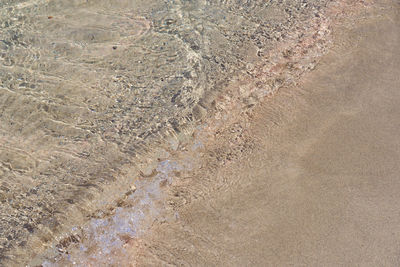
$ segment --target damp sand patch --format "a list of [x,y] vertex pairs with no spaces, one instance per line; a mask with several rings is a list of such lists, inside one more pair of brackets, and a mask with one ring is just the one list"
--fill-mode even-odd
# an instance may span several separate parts
[[[2,204],[0,215],[3,223],[0,253],[5,262],[23,262],[50,249],[57,253],[68,253],[67,245],[81,242],[83,233],[68,235],[100,210],[115,210],[119,201],[139,179],[159,179],[158,173],[145,167],[148,160],[155,162],[157,158],[152,151],[169,141],[168,153],[184,149],[186,140],[190,139],[200,120],[204,132],[214,132],[239,114],[257,104],[260,99],[273,93],[281,86],[294,81],[304,72],[316,65],[315,59],[325,51],[329,33],[329,16],[325,14],[326,2],[315,1],[308,4],[255,1],[244,6],[232,3],[204,5],[200,3],[162,4],[156,1],[145,4],[141,2],[109,6],[105,0],[97,3],[59,1],[55,2],[2,7],[1,80],[1,138],[3,142],[1,162],[1,188]],[[283,15],[270,17],[271,13]]]

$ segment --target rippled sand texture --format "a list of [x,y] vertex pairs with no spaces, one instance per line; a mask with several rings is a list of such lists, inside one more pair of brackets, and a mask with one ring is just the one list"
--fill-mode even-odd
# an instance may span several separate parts
[[174,181],[169,200],[172,210],[181,216],[173,222],[155,224],[146,237],[132,245],[132,253],[137,253],[135,266],[368,266],[400,266],[400,178],[400,123],[400,3],[396,1],[380,1],[370,14],[363,13],[343,25],[335,39],[333,48],[312,73],[305,76],[298,86],[282,89],[272,98],[260,104],[250,116],[243,116],[233,125],[227,125],[212,137],[202,151],[202,165],[196,171],[184,173]]
[[[334,7],[336,2],[328,1],[235,1],[112,1],[49,1],[11,1],[0,2],[0,203],[0,260],[24,262],[24,256],[37,253],[56,236],[71,225],[84,221],[87,214],[128,191],[137,176],[135,167],[141,154],[171,132],[179,133],[193,122],[226,108],[233,96],[240,99],[241,107],[253,106],[259,98],[269,94],[283,84],[291,82],[302,73],[315,65],[315,59],[325,48],[324,38],[329,32],[329,24],[324,13],[327,2]],[[237,94],[226,94],[223,99],[217,97],[234,79],[242,81]]]

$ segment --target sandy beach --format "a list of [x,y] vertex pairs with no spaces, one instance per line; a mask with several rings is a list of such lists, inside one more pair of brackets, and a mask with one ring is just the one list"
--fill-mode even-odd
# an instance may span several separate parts
[[[281,87],[292,83],[315,66],[319,57],[328,50],[331,22],[344,11],[365,7],[364,1],[329,0],[291,1],[161,1],[125,0],[111,3],[107,0],[9,0],[0,4],[0,265],[40,265],[59,257],[86,267],[93,257],[95,264],[113,265],[110,258],[115,251],[124,252],[123,246],[127,240],[139,238],[169,205],[165,200],[165,192],[174,179],[173,171],[191,169],[190,164],[178,164],[172,160],[190,141],[192,134],[207,121],[229,124],[224,118],[236,118],[242,111],[249,110],[263,98],[274,93]],[[71,254],[74,249],[83,254],[74,261]]]
[[0,4],[0,79],[0,265],[15,266],[398,266],[400,262],[400,136],[400,4],[396,1],[327,0],[293,1],[121,1],[114,5],[105,0],[91,1],[68,1],[18,0]]
[[[176,183],[170,198],[176,205],[174,210],[179,213],[179,220],[173,223],[157,223],[146,237],[134,248],[139,249],[136,265],[141,266],[168,265],[189,266],[398,266],[400,245],[400,166],[400,123],[400,31],[400,6],[394,2],[381,5],[374,14],[357,19],[357,23],[344,24],[336,34],[333,48],[322,60],[315,70],[309,74],[296,86],[282,89],[273,97],[264,101],[250,116],[245,116],[238,121],[235,129],[247,129],[239,135],[230,128],[216,136],[204,150],[202,167],[196,172],[187,174]],[[242,143],[252,143],[251,147],[221,164],[213,152],[226,149],[234,138],[240,138]]]

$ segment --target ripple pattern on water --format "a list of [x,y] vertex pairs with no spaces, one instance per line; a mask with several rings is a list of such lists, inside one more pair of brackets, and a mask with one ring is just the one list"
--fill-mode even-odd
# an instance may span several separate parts
[[[102,197],[110,201],[129,190],[132,178],[126,174],[137,166],[141,155],[162,142],[162,138],[175,134],[181,134],[192,124],[225,108],[221,99],[235,99],[244,103],[243,107],[252,105],[250,100],[266,95],[297,75],[284,75],[281,67],[274,64],[284,56],[274,58],[273,52],[278,43],[285,43],[285,66],[292,66],[293,74],[304,71],[292,53],[300,50],[294,45],[308,31],[318,32],[324,20],[322,11],[329,1],[280,1],[276,0],[234,1],[184,1],[126,0],[115,1],[97,0],[7,0],[0,4],[0,261],[24,260],[39,252],[57,236],[71,225],[87,220],[85,215],[99,208],[96,201]],[[247,82],[243,82],[235,95],[231,83],[244,77]],[[323,31],[315,40],[321,40],[327,31]]]

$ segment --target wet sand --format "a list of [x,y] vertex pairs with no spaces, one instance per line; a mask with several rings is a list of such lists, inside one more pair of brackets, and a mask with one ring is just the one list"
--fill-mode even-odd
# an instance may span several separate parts
[[[295,87],[281,89],[275,97],[266,100],[249,115],[244,116],[232,127],[228,127],[213,137],[201,152],[202,164],[199,170],[182,174],[175,180],[170,196],[171,210],[180,216],[173,222],[157,222],[146,236],[131,248],[138,255],[137,266],[163,265],[202,266],[398,266],[400,262],[400,136],[400,53],[400,5],[394,1],[375,6],[376,13],[346,24],[336,33],[334,46],[313,72],[309,74]],[[220,151],[234,151],[228,156]]]
[[[368,10],[369,1],[297,1],[197,2],[123,1],[111,7],[107,1],[18,1],[0,4],[3,39],[1,43],[0,88],[0,265],[19,266],[30,260],[29,266],[66,266],[193,265],[197,266],[220,265],[397,265],[399,221],[397,214],[399,143],[398,139],[399,63],[399,6],[393,1],[374,3]],[[329,47],[332,22],[348,17],[341,30],[335,29],[335,46],[313,73],[305,77],[297,86],[283,89],[269,99],[279,88],[294,84],[317,64],[319,58]]]
[[[349,5],[363,6],[362,0],[310,0],[305,3],[297,1],[153,1],[131,0],[112,2],[105,0],[88,1],[84,0],[13,0],[0,3],[0,265],[24,265],[28,260],[37,257],[32,265],[42,264],[43,252],[51,260],[53,254],[70,259],[71,246],[84,252],[82,260],[92,255],[96,260],[105,258],[104,253],[120,249],[126,240],[134,239],[151,224],[159,210],[151,205],[163,201],[161,186],[168,184],[172,177],[163,173],[172,171],[167,157],[181,148],[181,139],[189,139],[193,129],[205,118],[219,118],[248,109],[283,85],[292,83],[315,66],[317,58],[324,53],[329,45],[330,24],[334,17]],[[236,91],[230,90],[231,81],[239,84]],[[106,224],[115,219],[105,230],[99,222]],[[152,164],[161,157],[163,161]],[[91,226],[97,229],[92,234]]]

